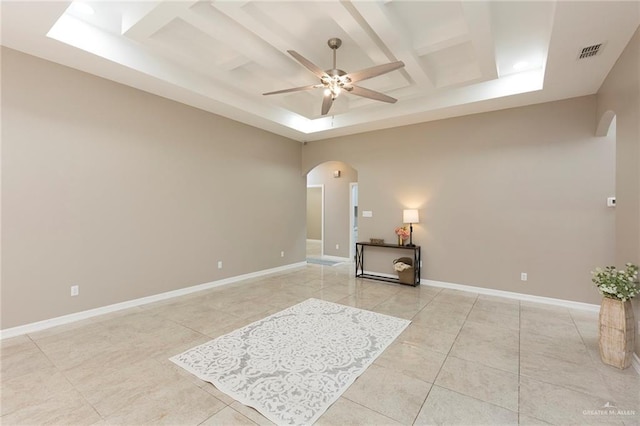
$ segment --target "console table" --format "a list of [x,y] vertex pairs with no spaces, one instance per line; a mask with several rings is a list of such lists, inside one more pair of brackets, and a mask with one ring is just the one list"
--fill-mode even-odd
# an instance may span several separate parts
[[391,244],[376,244],[364,242],[356,242],[355,277],[364,278],[397,283],[401,283],[398,278],[391,277],[369,273],[365,273],[364,269],[365,255],[365,248],[377,248],[383,250],[390,250],[411,251],[413,255],[413,265],[415,277],[413,286],[420,285],[421,254],[421,250],[420,246],[403,246]]

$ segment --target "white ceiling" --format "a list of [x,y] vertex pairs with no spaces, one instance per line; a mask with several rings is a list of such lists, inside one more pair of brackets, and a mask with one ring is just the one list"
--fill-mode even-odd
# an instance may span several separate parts
[[[399,1],[395,0],[341,1],[85,1],[95,13],[86,15],[77,2],[1,1],[3,45],[301,141],[308,141],[413,123],[573,97],[595,93],[640,23],[640,7],[637,1]],[[337,67],[349,72],[401,59],[406,67],[357,84],[398,98],[398,103],[390,104],[342,93],[336,100],[328,116],[321,117],[322,89],[268,96],[261,93],[318,83],[318,78],[285,52],[292,49],[324,69],[332,69],[332,53],[326,40],[337,36],[344,42],[337,52]],[[602,43],[599,54],[579,61],[581,48]],[[527,64],[517,71],[513,66],[525,60]]]

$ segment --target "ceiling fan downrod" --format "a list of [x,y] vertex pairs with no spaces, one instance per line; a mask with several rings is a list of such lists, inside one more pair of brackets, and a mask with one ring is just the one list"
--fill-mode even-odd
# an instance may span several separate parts
[[329,70],[326,70],[326,78],[322,78],[321,82],[325,88],[325,94],[330,94],[332,102],[338,97],[345,85],[351,81],[346,76],[346,72],[337,68],[337,49],[341,46],[342,42],[340,38],[330,38],[327,42],[328,46],[333,50],[333,68]]
[[327,43],[329,47],[333,50],[333,69],[336,69],[336,55],[337,49],[341,46],[342,42],[341,39],[337,38],[330,38]]

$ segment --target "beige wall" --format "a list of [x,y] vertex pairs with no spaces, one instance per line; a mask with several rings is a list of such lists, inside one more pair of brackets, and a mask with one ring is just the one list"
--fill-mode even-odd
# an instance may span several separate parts
[[[373,211],[373,217],[359,219],[359,240],[376,237],[395,242],[394,228],[402,223],[402,208],[419,208],[421,223],[414,226],[414,241],[423,247],[423,278],[434,280],[598,304],[600,297],[591,282],[590,272],[595,266],[610,263],[614,257],[614,210],[606,207],[606,198],[614,193],[615,145],[611,139],[594,137],[595,95],[568,100],[457,118],[308,143],[303,149],[303,171],[330,159],[339,159],[353,165],[359,172],[359,211]],[[393,274],[391,258],[369,256],[366,269]],[[528,272],[528,282],[520,281],[520,272]]]
[[322,187],[307,187],[307,205],[306,209],[307,227],[307,239],[316,240],[322,240],[322,197],[323,191]]
[[[324,206],[325,210],[324,219],[324,236],[323,247],[325,255],[349,258],[350,227],[350,183],[358,182],[358,172],[348,164],[341,161],[327,161],[310,170],[307,176],[307,185],[324,185]],[[341,170],[340,178],[334,178],[334,170]]]
[[[638,37],[637,33],[596,96],[470,116],[309,143],[302,150],[302,168],[299,143],[133,89],[2,48],[2,328],[9,327],[303,260],[305,233],[305,173],[324,161],[343,160],[358,169],[360,209],[373,211],[373,218],[360,218],[360,240],[378,236],[394,242],[393,228],[401,224],[402,208],[420,208],[421,223],[414,226],[414,240],[424,248],[423,278],[593,303],[601,299],[589,281],[592,267],[632,258],[638,263],[640,163],[638,104]],[[613,140],[593,137],[596,120],[607,110],[615,110],[618,122],[617,172]],[[328,255],[348,256],[348,223],[343,239],[338,234],[327,237]],[[387,258],[378,258],[371,269],[393,273]],[[605,198],[614,194],[619,198],[616,210],[604,207]],[[80,297],[69,298],[69,285],[80,284]],[[530,274],[527,283],[519,281],[520,271]],[[218,260],[225,262],[222,271],[215,267]],[[335,252],[336,242],[346,251]]]
[[[616,176],[616,265],[621,268],[627,261],[640,265],[640,29],[638,29],[599,90],[597,96],[598,107],[597,120],[606,119],[607,112],[615,112],[616,122],[617,148],[616,161],[617,165]],[[636,320],[640,320],[640,302],[637,298],[633,300]],[[640,335],[636,334],[636,352],[640,357]],[[640,3],[638,7],[640,14]]]
[[[303,261],[305,256],[305,178],[300,169],[301,144],[295,141],[65,67],[2,48],[2,329],[216,280]],[[70,297],[70,285],[80,285],[80,297]],[[223,261],[223,269],[217,269],[217,260]]]

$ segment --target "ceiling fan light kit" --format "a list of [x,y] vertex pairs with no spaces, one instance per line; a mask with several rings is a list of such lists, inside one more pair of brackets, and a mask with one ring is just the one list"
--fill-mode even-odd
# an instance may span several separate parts
[[329,47],[333,50],[333,68],[325,71],[298,53],[292,50],[286,51],[295,59],[314,74],[320,79],[320,84],[311,85],[287,89],[264,93],[263,95],[270,95],[315,89],[320,88],[324,89],[324,93],[321,111],[321,115],[326,115],[329,111],[335,99],[344,91],[351,94],[375,100],[390,103],[394,103],[398,100],[382,93],[354,85],[353,83],[375,77],[395,70],[404,67],[403,61],[397,61],[368,68],[353,73],[349,73],[337,68],[336,61],[336,51],[343,44],[340,38],[330,38],[327,43]]

